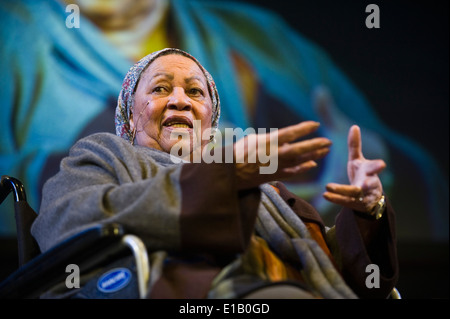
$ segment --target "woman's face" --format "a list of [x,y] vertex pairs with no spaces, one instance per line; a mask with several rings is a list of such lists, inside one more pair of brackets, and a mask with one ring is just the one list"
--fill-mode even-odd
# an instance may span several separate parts
[[[170,54],[158,58],[151,63],[141,76],[135,94],[134,107],[130,121],[130,127],[132,132],[136,129],[136,144],[161,150],[170,153],[172,147],[181,139],[171,138],[171,134],[189,136],[190,150],[192,152],[194,134],[200,134],[211,127],[212,111],[212,100],[209,94],[207,81],[202,71],[194,61],[184,56],[177,54]],[[200,121],[199,131],[194,132],[193,127],[195,119]],[[210,141],[202,139],[201,146],[205,145]],[[195,135],[195,139],[200,137]]]

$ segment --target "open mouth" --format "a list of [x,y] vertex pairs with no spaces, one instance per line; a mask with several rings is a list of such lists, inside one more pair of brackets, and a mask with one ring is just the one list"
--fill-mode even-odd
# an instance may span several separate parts
[[171,116],[169,117],[163,121],[162,125],[163,127],[176,128],[181,128],[188,129],[193,128],[193,125],[190,119],[186,117],[180,116]]

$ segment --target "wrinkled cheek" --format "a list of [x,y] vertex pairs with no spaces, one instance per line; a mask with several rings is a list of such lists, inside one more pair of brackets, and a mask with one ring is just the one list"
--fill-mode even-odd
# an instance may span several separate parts
[[149,114],[146,112],[144,112],[141,119],[142,123],[142,127],[147,130],[153,125],[154,125],[154,119],[152,119],[151,114]]
[[154,140],[154,142],[158,142],[160,133],[159,127],[152,118],[147,115],[148,114],[143,113],[140,117],[139,116],[136,122],[135,121],[137,130],[136,133],[136,137],[138,137],[144,141],[150,139]]
[[150,136],[155,134],[154,133],[158,127],[158,126],[154,117],[151,112],[147,109],[139,113],[137,122],[138,131],[142,131],[146,133]]

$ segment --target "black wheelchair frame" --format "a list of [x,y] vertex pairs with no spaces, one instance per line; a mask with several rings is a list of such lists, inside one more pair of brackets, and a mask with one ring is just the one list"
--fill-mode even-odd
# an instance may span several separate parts
[[28,204],[24,186],[18,179],[5,175],[1,177],[0,190],[0,205],[12,192],[14,197],[14,206],[18,244],[19,268],[0,283],[0,298],[9,299],[40,298],[53,287],[63,286],[68,276],[67,265],[78,265],[81,274],[93,272],[96,267],[102,270],[94,279],[111,270],[109,266],[115,260],[128,256],[132,259],[133,263],[131,272],[134,278],[135,285],[128,285],[132,291],[121,294],[113,290],[109,292],[99,287],[92,292],[84,292],[78,295],[76,290],[66,295],[74,295],[80,298],[146,298],[150,270],[147,252],[145,245],[138,237],[126,233],[121,225],[115,224],[99,225],[91,228],[63,241],[47,251],[41,252],[30,232],[31,226],[37,215],[35,211]]

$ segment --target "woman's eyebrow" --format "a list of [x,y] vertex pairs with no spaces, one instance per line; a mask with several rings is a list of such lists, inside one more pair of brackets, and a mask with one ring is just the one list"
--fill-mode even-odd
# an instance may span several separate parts
[[164,77],[170,79],[168,80],[173,80],[174,76],[173,74],[164,72],[159,72],[155,74],[152,77],[152,79],[159,77]]
[[186,84],[187,83],[191,82],[195,80],[196,80],[202,83],[203,83],[202,78],[202,77],[195,75],[190,77],[189,77],[184,80]]

